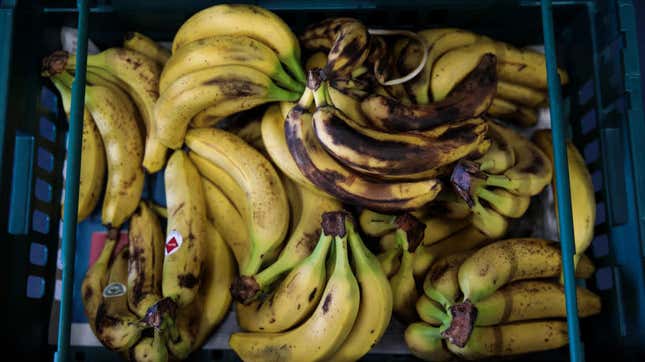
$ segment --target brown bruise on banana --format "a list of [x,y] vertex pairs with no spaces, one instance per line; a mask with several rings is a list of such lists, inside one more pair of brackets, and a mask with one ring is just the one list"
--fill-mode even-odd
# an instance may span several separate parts
[[[476,148],[479,142],[486,133],[486,123],[466,123],[456,127],[451,127],[434,139],[423,139],[426,137],[418,136],[421,141],[426,141],[424,145],[415,145],[410,143],[387,140],[378,140],[363,134],[350,126],[332,111],[322,113],[319,109],[314,116],[314,122],[315,130],[326,149],[344,163],[373,172],[395,175],[404,175],[422,172],[449,164],[466,155]],[[364,162],[358,163],[347,157],[341,157],[341,151],[335,152],[335,146],[353,150],[358,154],[375,158],[380,161],[380,166],[371,166]],[[324,133],[324,137],[319,136]]]
[[390,98],[378,95],[369,96],[362,102],[361,106],[367,117],[373,121],[376,126],[384,130],[388,130],[397,132],[429,129],[449,122],[463,120],[476,117],[485,112],[495,96],[497,88],[496,57],[491,54],[486,54],[481,59],[476,68],[450,93],[446,99],[426,105],[416,105],[406,106],[394,98]]
[[265,90],[265,88],[249,80],[241,79],[238,77],[231,77],[222,76],[218,77],[215,77],[202,83],[205,86],[217,86],[222,92],[226,96],[230,98],[245,97],[253,96],[258,94],[262,94]]
[[[308,154],[306,142],[310,143],[309,148],[318,148],[317,141],[313,135],[309,134],[303,141],[299,136],[302,132],[302,120],[298,119],[307,111],[297,105],[289,112],[285,122],[285,133],[288,146],[291,154],[299,168],[308,179],[314,184],[327,192],[348,203],[362,205],[366,207],[381,211],[400,210],[412,207],[406,205],[412,199],[408,198],[395,198],[387,184],[372,183],[376,187],[370,192],[379,199],[369,199],[352,194],[343,189],[339,184],[351,185],[355,179],[360,177],[347,170],[348,177],[332,170],[321,170],[317,168]],[[436,191],[441,187],[441,183],[435,183],[428,192]]]

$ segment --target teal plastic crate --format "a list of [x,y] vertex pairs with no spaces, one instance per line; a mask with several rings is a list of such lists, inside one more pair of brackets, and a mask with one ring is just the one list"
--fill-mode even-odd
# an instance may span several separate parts
[[[603,309],[600,315],[579,321],[574,315],[569,319],[570,327],[580,324],[579,335],[574,328],[570,330],[571,344],[569,348],[526,356],[523,360],[596,360],[605,359],[641,361],[645,353],[645,164],[640,142],[645,136],[634,7],[632,1],[620,0],[597,1],[573,0],[549,2],[514,0],[445,0],[424,2],[372,0],[350,1],[283,1],[254,1],[277,12],[299,33],[306,25],[326,17],[345,15],[359,18],[371,27],[407,28],[412,29],[446,26],[462,27],[519,45],[545,44],[549,66],[558,63],[569,71],[571,82],[562,89],[551,87],[550,101],[559,167],[556,167],[559,194],[566,194],[562,145],[557,136],[570,137],[583,153],[591,171],[596,189],[597,211],[596,237],[588,253],[595,261],[599,271],[586,284],[603,298]],[[63,256],[57,257],[63,162],[68,149],[67,180],[78,174],[80,134],[78,127],[68,128],[59,108],[56,92],[39,74],[41,58],[60,47],[59,30],[62,25],[79,27],[81,38],[88,35],[102,48],[119,44],[125,31],[137,30],[158,40],[170,41],[177,28],[193,13],[214,3],[210,1],[145,0],[48,1],[0,0],[0,230],[8,250],[2,253],[3,277],[1,306],[8,327],[6,345],[23,360],[51,360],[58,349],[58,359],[91,361],[112,360],[117,356],[102,348],[68,347],[67,335],[71,304],[79,301],[74,299],[71,268],[67,268],[61,295],[64,307],[59,325],[49,324],[58,263],[77,267],[74,273],[84,273],[85,264],[74,259],[74,235],[84,230],[76,227],[73,208],[68,208]],[[569,200],[560,197],[560,225],[565,255],[569,254],[571,221],[566,211]],[[192,356],[192,360],[237,360],[230,351],[201,351]],[[367,355],[366,360],[410,360],[410,356]],[[65,192],[68,205],[74,204],[76,186],[69,182]],[[74,93],[75,118],[79,116],[82,92],[80,86]],[[59,347],[48,343],[50,333],[62,337]],[[550,84],[557,74],[549,68]],[[574,283],[568,282],[569,295]],[[66,132],[71,142],[66,144]]]

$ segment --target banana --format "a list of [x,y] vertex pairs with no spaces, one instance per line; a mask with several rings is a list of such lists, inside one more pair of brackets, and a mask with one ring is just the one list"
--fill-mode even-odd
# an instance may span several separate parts
[[176,325],[177,335],[180,337],[176,340],[169,339],[167,343],[168,348],[177,359],[185,359],[189,353],[200,347],[212,333],[215,327],[219,324],[229,311],[233,296],[228,292],[228,288],[235,276],[235,264],[233,255],[215,226],[211,221],[206,221],[206,246],[204,256],[204,265],[202,281],[197,294],[192,303],[179,311],[177,316]]
[[481,37],[478,35],[464,30],[451,28],[441,28],[437,29],[430,29],[417,33],[426,40],[426,45],[429,47],[427,61],[422,71],[413,79],[407,85],[411,93],[413,94],[417,104],[426,104],[430,103],[429,92],[432,69],[437,59],[447,51],[454,48],[474,43]]
[[[514,282],[497,291],[487,298],[474,304],[477,311],[475,326],[487,326],[534,319],[553,318],[566,318],[565,295],[562,286],[552,282],[533,280]],[[601,300],[596,294],[582,287],[576,287],[578,313],[579,317],[586,317],[600,313]]]
[[393,306],[393,299],[392,292],[387,278],[380,266],[378,259],[370,252],[361,239],[352,222],[346,219],[346,226],[349,237],[349,241],[360,290],[360,303],[358,315],[351,331],[339,349],[329,359],[333,361],[357,361],[367,353],[382,337],[390,322]]
[[202,176],[202,185],[205,197],[207,214],[207,218],[212,222],[234,254],[238,266],[246,265],[251,247],[249,234],[243,218],[233,204],[221,190],[206,178]]
[[[253,275],[259,270],[269,251],[273,250],[281,244],[288,228],[289,222],[289,210],[287,198],[281,180],[273,167],[267,159],[237,136],[219,129],[192,129],[186,135],[186,144],[191,150],[191,157],[204,176],[217,183],[216,179],[210,179],[208,174],[204,173],[204,165],[213,164],[223,169],[234,181],[243,192],[240,196],[243,201],[231,199],[247,224],[251,242],[250,253],[248,261],[241,269],[241,275]],[[192,156],[192,152],[202,157],[201,161]],[[225,189],[224,194],[229,195]]]
[[494,122],[489,122],[488,135],[491,138],[492,142],[491,148],[481,157],[474,162],[479,164],[479,170],[493,174],[500,174],[512,167],[515,163],[515,153],[512,146],[506,138],[498,132],[498,127],[489,125]]
[[[573,221],[574,239],[575,247],[574,264],[576,266],[581,256],[588,247],[593,239],[596,215],[596,205],[594,188],[589,170],[587,168],[583,157],[571,142],[567,142],[567,148],[568,168],[570,177],[570,192]],[[551,132],[547,130],[541,130],[534,133],[532,140],[548,157],[552,166],[553,164],[553,153]],[[553,180],[552,187],[555,199],[557,196],[554,181]],[[557,214],[557,202],[556,204],[556,216]]]
[[195,166],[183,150],[176,150],[169,159],[164,174],[166,199],[168,211],[167,228],[162,284],[163,296],[172,300],[181,308],[189,304],[193,301],[199,290],[203,272],[203,257],[205,245],[207,221],[205,200],[200,176]]
[[547,96],[546,92],[531,88],[523,85],[499,80],[497,86],[497,95],[501,98],[507,100],[516,104],[525,106],[531,108],[535,108],[545,103]]
[[207,8],[195,14],[182,25],[175,35],[172,46],[173,54],[187,44],[205,38],[222,35],[233,35],[246,36],[262,42],[275,51],[278,57],[296,79],[301,83],[305,84],[305,76],[300,63],[301,52],[298,40],[285,22],[274,13],[259,6],[243,4],[223,4]]
[[216,107],[224,101],[228,101],[227,112],[223,112],[222,117],[272,101],[291,100],[297,99],[297,94],[277,87],[267,75],[251,67],[239,65],[224,65],[196,71],[187,74],[174,81],[161,96],[155,105],[155,116],[157,120],[158,136],[163,143],[174,149],[179,148],[183,143],[187,128],[191,119],[201,111],[209,107]]
[[[85,108],[83,118],[82,150],[79,181],[78,204],[77,220],[79,223],[89,216],[94,210],[103,190],[105,180],[106,164],[106,158],[104,145],[99,131],[89,111]],[[66,87],[58,78],[52,77],[51,79],[60,94],[64,110],[68,118],[71,110],[71,89]]]
[[316,307],[322,295],[326,278],[325,262],[333,237],[321,233],[315,248],[309,256],[305,258],[292,269],[271,294],[264,299],[257,300],[247,304],[248,296],[256,294],[257,289],[243,282],[234,283],[231,289],[234,295],[244,302],[236,304],[236,311],[238,318],[238,323],[243,330],[254,332],[284,332],[307,318]]
[[163,362],[168,361],[168,352],[164,342],[164,335],[162,331],[156,330],[155,329],[153,337],[146,337],[141,339],[134,347],[130,349],[129,356],[129,360],[137,362]]
[[[421,134],[409,132],[393,134],[362,126],[345,116],[334,107],[322,104],[318,105],[313,117],[313,124],[316,136],[324,148],[333,156],[345,165],[359,172],[373,176],[384,175],[395,175],[399,176],[424,172],[450,164],[475,151],[486,135],[487,125],[483,119],[477,118],[440,127],[433,129],[433,133],[439,133],[439,135],[426,136],[426,133]],[[322,91],[325,92],[326,85],[321,85]]]
[[484,187],[478,190],[478,195],[481,200],[485,200],[487,202],[491,209],[503,216],[511,218],[519,218],[523,216],[529,207],[531,200],[529,196],[523,196],[515,195],[503,189],[496,188],[491,190]]
[[488,108],[487,112],[490,116],[502,118],[509,118],[518,111],[518,106],[511,102],[501,98],[495,97],[491,103],[490,107]]
[[[138,206],[143,188],[144,174],[141,165],[143,153],[143,146],[138,132],[132,104],[125,94],[116,92],[104,87],[86,85],[86,106],[96,124],[106,150],[107,168],[108,174],[102,212],[102,223],[110,228],[118,228],[126,221]],[[72,86],[73,77],[67,73],[63,72],[56,76],[68,87]]]
[[[446,238],[472,224],[469,218],[463,219],[453,219],[434,217],[422,219],[421,220],[426,226],[426,230],[428,230],[424,235],[421,246],[428,246],[441,241]],[[383,235],[378,242],[383,250],[390,250],[396,243],[395,233],[390,232],[390,233]]]
[[[464,300],[468,300],[472,303],[476,303],[488,297],[500,288],[508,283],[519,280],[554,277],[559,276],[561,269],[561,258],[560,247],[554,242],[542,239],[532,238],[516,238],[496,242],[480,249],[468,258],[461,266],[459,270],[459,284],[464,296]],[[582,258],[576,273],[576,277],[587,278],[593,274],[595,268],[588,258]]]
[[108,236],[97,260],[88,269],[83,280],[81,287],[81,292],[84,309],[89,325],[96,336],[96,318],[99,307],[102,301],[102,293],[108,281],[108,269],[111,263],[112,255],[116,245],[116,240],[118,236],[118,229],[112,229],[108,232]]
[[102,292],[102,300],[98,307],[95,320],[96,336],[106,348],[116,351],[126,351],[136,343],[139,339],[144,326],[138,322],[138,318],[128,309],[128,293],[133,292],[128,290],[126,286],[128,275],[128,268],[129,252],[128,248],[124,248],[116,254],[109,268],[109,275],[106,287]]
[[[269,106],[263,116],[261,123],[261,128],[262,138],[268,154],[275,165],[286,175],[292,180],[301,185],[315,192],[325,193],[320,191],[302,174],[291,155],[289,151],[285,136],[284,125],[286,115],[293,104],[292,103],[282,102],[281,106],[276,104]],[[283,106],[286,111],[282,111]]]
[[402,250],[396,245],[392,249],[385,250],[381,253],[377,255],[377,259],[378,259],[382,269],[385,274],[389,279],[397,273],[400,267],[401,263],[401,258]]
[[[345,17],[340,17],[338,18],[327,18],[317,23],[311,24],[307,27],[301,36],[300,40],[305,48],[311,50],[323,50],[328,51],[333,47],[339,32],[343,25],[357,21],[356,19]],[[318,66],[318,67],[322,68],[322,66]]]
[[311,122],[311,114],[306,111],[312,105],[313,91],[308,88],[298,104],[290,111],[285,123],[285,133],[290,152],[302,173],[315,185],[344,202],[382,210],[397,210],[414,208],[424,204],[433,199],[441,188],[440,183],[435,179],[416,182],[385,183],[371,181],[352,171],[342,166],[328,154],[316,140]]
[[255,120],[248,123],[241,128],[234,131],[235,134],[237,135],[250,145],[261,153],[266,154],[266,153],[261,133],[261,124],[259,120]]
[[346,214],[338,212],[328,217],[328,221],[322,223],[322,228],[325,235],[334,236],[335,252],[335,262],[332,273],[328,280],[321,299],[312,315],[301,325],[289,331],[280,333],[234,333],[229,340],[229,344],[242,360],[249,361],[264,361],[269,360],[292,361],[318,361],[330,358],[337,349],[341,346],[352,329],[358,313],[360,301],[360,290],[349,264],[347,252],[345,222]]
[[404,214],[403,217],[397,217],[397,226],[396,235],[398,246],[402,251],[400,266],[398,270],[390,280],[393,298],[393,309],[396,316],[403,322],[411,323],[417,319],[415,304],[418,299],[418,294],[413,273],[413,262],[414,252],[423,236],[425,225],[409,214]]
[[361,110],[361,102],[349,92],[345,93],[341,90],[336,88],[332,83],[328,88],[328,94],[331,102],[329,102],[347,117],[352,120],[360,126],[365,127],[369,125],[369,122]]
[[527,322],[487,327],[475,327],[467,343],[461,347],[448,342],[447,347],[453,353],[462,358],[470,360],[495,357],[501,357],[547,350],[562,347],[568,343],[567,325],[565,321],[547,321]]
[[327,63],[323,71],[328,78],[340,78],[350,76],[355,69],[361,67],[366,60],[369,53],[369,36],[366,27],[360,22],[356,20],[342,24],[338,29],[334,37],[334,43],[328,55]]
[[[486,54],[493,54],[498,58],[497,67],[497,76],[501,80],[543,90],[547,88],[545,55],[526,49],[519,49],[505,43],[494,41],[490,39],[487,39],[449,50],[437,59],[433,67],[431,82],[431,92],[435,101],[443,100],[457,84],[461,82],[476,66],[482,56]],[[568,77],[564,70],[558,69],[563,84],[568,83]]]
[[433,326],[441,326],[442,324],[446,324],[450,322],[448,316],[441,305],[424,294],[422,294],[419,298],[416,303],[416,311],[421,320],[426,323]]
[[[508,229],[508,220],[498,212],[482,204],[483,198],[474,198],[472,210],[473,214],[472,221],[473,226],[486,235],[491,239],[500,239],[505,235]],[[530,200],[525,200],[527,204]],[[508,210],[516,212],[515,210]]]
[[293,214],[292,219],[298,218],[286,243],[277,260],[259,273],[253,276],[240,276],[244,292],[234,296],[243,302],[254,299],[258,293],[266,292],[269,286],[285,273],[289,271],[310,255],[317,245],[322,215],[327,212],[338,211],[342,210],[342,205],[334,199],[320,196],[300,186],[292,186],[297,190],[293,190],[300,202],[298,209],[302,210],[297,214]]
[[426,130],[450,122],[464,120],[477,117],[486,111],[490,105],[496,92],[497,77],[495,72],[496,56],[486,53],[465,79],[444,99],[425,105],[416,105],[406,106],[396,99],[375,95],[369,96],[362,101],[361,108],[363,112],[376,128],[389,131],[398,132],[418,130]]
[[149,208],[145,202],[140,202],[139,206],[130,219],[129,234],[129,256],[127,285],[129,290],[128,297],[128,306],[140,318],[145,316],[149,307],[161,299],[161,288],[164,253],[164,236],[158,219],[155,213]]
[[454,357],[451,353],[447,351],[440,333],[439,328],[433,327],[425,323],[417,322],[409,325],[406,329],[404,335],[405,341],[412,354],[417,357],[426,361],[433,361],[438,362],[447,361],[453,359]]
[[[458,274],[460,267],[463,263],[472,253],[468,251],[448,255],[436,261],[430,268],[425,276],[422,286],[425,295],[433,301],[439,304],[441,308],[447,310],[455,304],[462,295],[459,285]],[[441,322],[445,324],[447,318],[440,314],[436,313],[431,314]],[[423,314],[428,314],[434,310],[427,307],[423,309]],[[442,314],[447,314],[443,310]]]
[[262,42],[246,36],[234,34],[208,37],[186,44],[173,53],[161,74],[159,82],[159,91],[162,95],[173,82],[185,75],[192,72],[212,67],[226,65],[245,65],[266,74],[280,85],[288,89],[301,92],[305,87],[290,77],[283,67],[274,51]]
[[315,53],[308,58],[305,63],[305,70],[307,71],[311,70],[315,68],[324,68],[327,62],[327,54],[319,51]]
[[[167,149],[159,140],[156,128],[157,120],[154,114],[154,108],[159,96],[158,89],[159,76],[161,71],[159,65],[153,60],[138,52],[126,49],[116,48],[110,48],[98,54],[88,56],[87,63],[89,67],[102,69],[118,80],[132,98],[144,122],[147,132],[143,162],[143,166],[150,174],[162,169],[165,164]],[[75,69],[75,57],[68,58],[67,69]]]
[[[387,60],[387,63],[384,67],[384,73],[380,74],[375,74],[375,77],[383,82],[388,78],[399,78],[401,75],[399,71],[398,66],[403,51],[410,41],[410,39],[406,37],[397,39],[392,46],[392,49]],[[386,86],[382,86],[379,84],[375,93],[385,96],[392,96],[404,105],[408,106],[412,104],[408,94],[403,84],[398,84]]]
[[161,46],[145,35],[137,32],[127,32],[124,38],[123,45],[124,48],[137,51],[156,61],[162,67],[166,64],[171,55],[169,50]]
[[513,123],[521,127],[527,128],[532,127],[536,125],[538,121],[538,109],[518,105],[518,110],[510,119]]
[[[378,237],[382,236],[396,229],[396,225],[394,222],[396,218],[396,215],[389,215],[380,213],[368,209],[364,209],[360,212],[359,219],[359,223],[363,232],[369,236]],[[382,248],[386,250],[391,248]]]
[[527,128],[535,125],[538,120],[538,109],[528,107],[516,104],[501,98],[495,98],[492,103],[487,112],[490,116],[509,121],[521,127]]
[[445,239],[437,243],[426,246],[421,246],[415,251],[413,267],[415,278],[419,279],[424,277],[427,271],[437,259],[452,254],[469,250],[477,247],[485,243],[491,239],[473,226],[468,226]]
[[440,217],[448,219],[463,219],[468,217],[471,215],[471,211],[467,203],[451,189],[447,189],[438,195],[437,198],[423,207],[415,211],[415,216],[422,218],[433,217]]
[[488,186],[503,188],[519,196],[529,196],[538,195],[552,180],[552,166],[545,154],[530,141],[515,131],[505,127],[494,121],[489,121],[489,126],[501,134],[511,145],[516,157],[515,165],[500,175],[491,174],[480,171],[479,166],[471,161],[461,160],[454,169],[451,177],[451,181],[460,194],[468,203],[472,205],[472,194],[476,193],[477,187]]

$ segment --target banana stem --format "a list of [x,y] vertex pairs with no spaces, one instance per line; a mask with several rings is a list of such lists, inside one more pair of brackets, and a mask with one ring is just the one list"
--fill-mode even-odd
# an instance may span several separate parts
[[397,244],[403,251],[404,252],[408,252],[409,245],[407,237],[407,233],[403,230],[399,228],[397,228],[395,232],[395,236],[396,238]]
[[298,102],[297,106],[305,110],[308,110],[314,102],[314,92],[310,88],[306,88],[304,92],[298,101]]
[[327,105],[327,100],[329,96],[327,90],[327,82],[324,82],[320,84],[320,86],[314,92],[314,94],[313,94],[316,107],[321,107]]
[[423,56],[418,66],[408,74],[402,77],[386,81],[380,76],[375,77],[381,85],[388,86],[395,85],[404,83],[410,80],[419,74],[424,68],[428,58],[428,46],[426,43],[424,38],[415,33],[410,31],[400,30],[374,29],[368,29],[368,33],[371,35],[400,35],[411,38],[419,42],[423,49]]
[[499,187],[507,189],[511,189],[512,187],[512,180],[510,180],[507,176],[501,175],[487,175],[485,182],[487,185],[492,186]]
[[432,304],[432,305],[423,306],[425,307],[423,311],[425,315],[432,317],[440,321],[442,326],[446,326],[447,327],[451,325],[452,319],[449,314]]

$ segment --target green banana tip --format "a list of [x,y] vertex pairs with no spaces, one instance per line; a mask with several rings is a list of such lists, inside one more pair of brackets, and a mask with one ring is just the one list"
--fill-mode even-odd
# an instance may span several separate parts
[[461,348],[463,348],[467,343],[474,327],[477,315],[477,308],[468,299],[463,302],[452,305],[449,309],[451,320],[450,325],[440,334],[451,343]]

